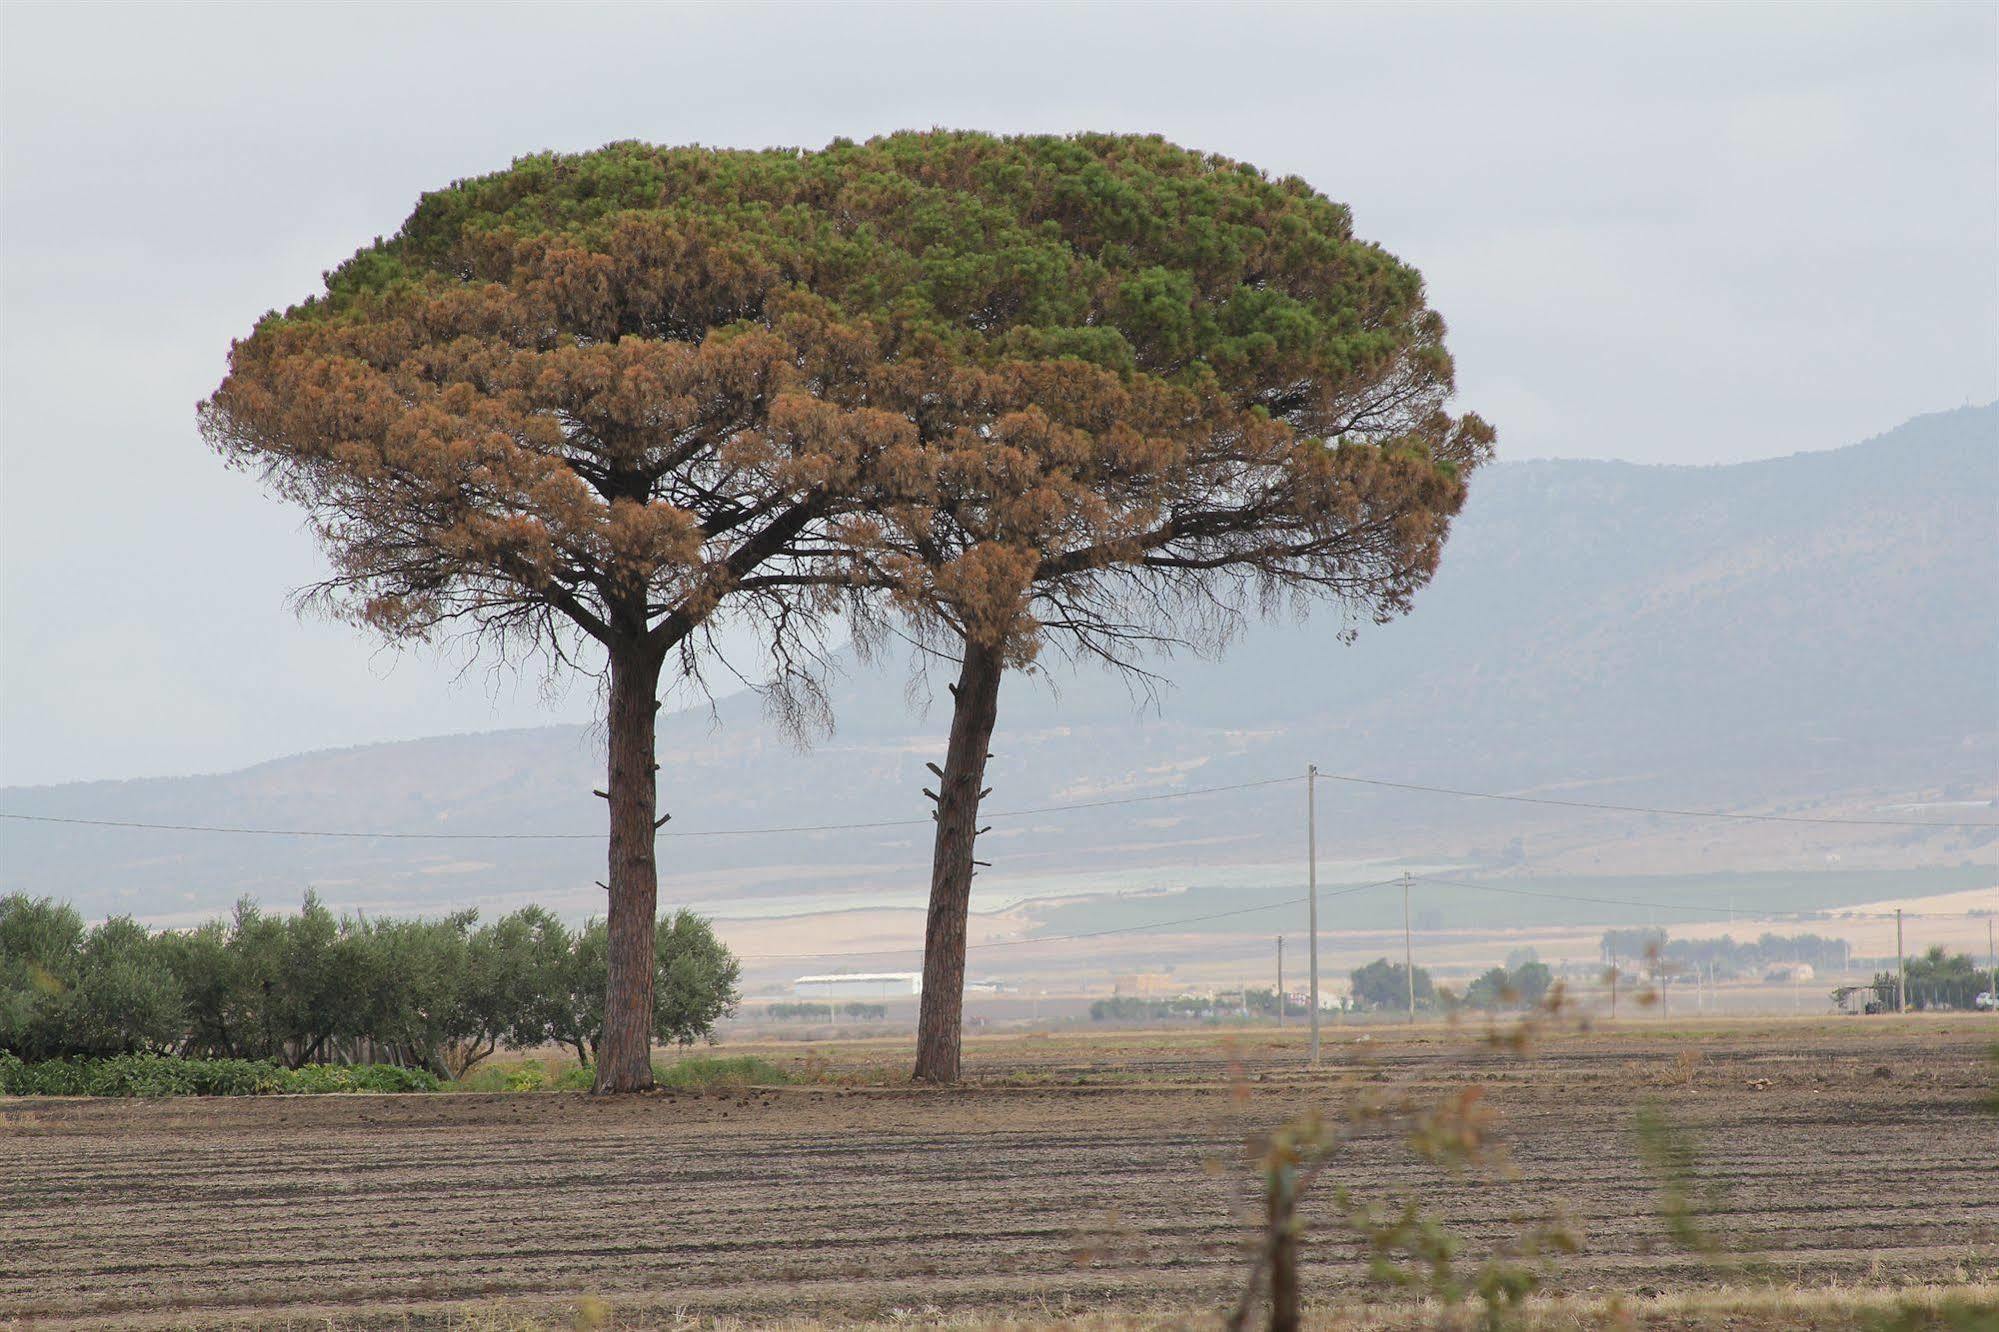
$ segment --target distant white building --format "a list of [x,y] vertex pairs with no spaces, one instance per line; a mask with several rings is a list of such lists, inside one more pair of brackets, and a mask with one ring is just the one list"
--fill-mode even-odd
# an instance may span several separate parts
[[846,999],[883,999],[918,995],[921,991],[921,972],[897,973],[852,973],[805,976],[794,979],[794,994],[800,998],[825,1000]]

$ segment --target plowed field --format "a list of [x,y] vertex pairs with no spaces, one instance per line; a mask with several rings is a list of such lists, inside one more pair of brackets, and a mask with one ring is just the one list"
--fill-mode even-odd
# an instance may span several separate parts
[[[1385,1135],[1355,1141],[1334,1173],[1353,1188],[1382,1198],[1418,1195],[1479,1253],[1514,1232],[1512,1217],[1561,1209],[1583,1242],[1553,1277],[1557,1291],[1655,1293],[1748,1279],[1741,1270],[1684,1253],[1668,1242],[1631,1127],[1634,1106],[1655,1097],[1697,1142],[1700,1181],[1721,1187],[1707,1221],[1768,1278],[1809,1285],[1988,1280],[1999,1272],[1999,1121],[1990,1114],[1992,1020],[1570,1034],[1524,1060],[1438,1035],[1334,1039],[1319,1074],[1299,1069],[1296,1041],[1208,1036],[976,1042],[964,1089],[818,1085],[610,1100],[559,1094],[122,1101],[0,1100],[0,1323],[144,1325],[223,1322],[353,1326],[433,1321],[442,1306],[602,1298],[622,1321],[694,1315],[876,1317],[915,1313],[1219,1305],[1239,1287],[1249,1178],[1242,1166],[1245,1139],[1298,1113],[1381,1084],[1427,1094],[1474,1083],[1496,1109],[1516,1173],[1508,1184],[1440,1175]],[[1321,1301],[1365,1288],[1354,1244],[1322,1233],[1306,1246],[1308,1295]],[[1324,1189],[1304,1209],[1325,1216]]]

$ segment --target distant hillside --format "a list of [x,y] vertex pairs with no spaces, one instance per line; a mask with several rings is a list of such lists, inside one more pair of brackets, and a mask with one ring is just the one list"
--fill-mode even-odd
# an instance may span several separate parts
[[[1437,579],[1407,619],[1339,643],[1337,618],[1256,627],[1218,663],[1183,658],[1163,665],[1176,684],[1153,708],[1101,673],[1008,682],[989,803],[1001,810],[1294,775],[1310,760],[1333,772],[1483,789],[1538,790],[1627,803],[1855,809],[1902,799],[1992,796],[1999,759],[1999,405],[1927,416],[1855,447],[1729,467],[1669,468],[1594,462],[1501,463],[1480,474]],[[416,831],[599,831],[599,745],[587,728],[547,727],[306,754],[219,776],[5,789],[6,811],[175,823]],[[69,896],[86,909],[176,918],[222,909],[240,892],[287,903],[312,883],[332,902],[374,909],[537,897],[581,914],[601,901],[598,845],[238,837],[5,823],[0,887]],[[783,743],[746,696],[664,719],[661,786],[673,832],[925,817],[923,762],[941,751],[944,713],[912,714],[899,670],[849,674],[837,687],[838,735],[802,756]],[[1000,821],[981,898],[1140,886],[1170,872],[1261,883],[1300,855],[1297,788]],[[662,842],[669,896],[737,914],[921,898],[927,827],[762,837],[674,837]],[[1333,786],[1325,791],[1321,837],[1329,858],[1452,857],[1497,864],[1589,845],[1674,856],[1705,831],[1664,822]],[[1716,845],[1761,866],[1819,864],[1828,844],[1879,863],[1958,864],[1990,844],[1989,835],[1886,831],[1867,840],[1760,828],[1761,839]]]

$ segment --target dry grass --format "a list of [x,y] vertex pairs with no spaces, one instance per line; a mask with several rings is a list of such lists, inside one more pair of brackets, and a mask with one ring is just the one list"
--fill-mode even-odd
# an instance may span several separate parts
[[[587,1299],[550,1304],[444,1305],[363,1316],[296,1314],[275,1322],[184,1324],[191,1327],[257,1326],[307,1332],[633,1332],[639,1329],[702,1332],[873,1332],[927,1327],[973,1332],[1173,1332],[1220,1327],[1220,1315],[1212,1309],[1164,1306],[1115,1312],[1075,1312],[1055,1304],[1038,1311],[995,1313],[910,1306],[870,1319],[781,1318],[769,1320],[698,1316],[681,1309]],[[1785,1287],[1668,1293],[1652,1297],[1598,1297],[1530,1300],[1514,1326],[1525,1332],[1599,1332],[1626,1328],[1678,1332],[1725,1329],[1735,1332],[1900,1332],[1934,1328],[1955,1332],[1992,1332],[1999,1327],[1999,1283],[1925,1284],[1898,1289],[1855,1287]],[[1472,1315],[1427,1304],[1344,1301],[1307,1306],[1306,1327],[1344,1332],[1408,1332],[1475,1327]]]

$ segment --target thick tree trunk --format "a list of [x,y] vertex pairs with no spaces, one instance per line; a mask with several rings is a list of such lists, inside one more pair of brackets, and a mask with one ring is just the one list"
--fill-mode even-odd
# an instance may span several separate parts
[[959,1078],[967,920],[979,805],[1003,666],[999,652],[968,642],[955,692],[952,724],[937,804],[932,883],[928,912],[915,1079],[942,1083],[956,1082]]
[[642,649],[620,649],[611,654],[610,702],[607,715],[609,823],[608,981],[603,1032],[597,1051],[596,1091],[631,1093],[654,1085],[650,1058],[654,1000],[654,934],[657,909],[655,733],[656,693],[662,662],[658,654]]

